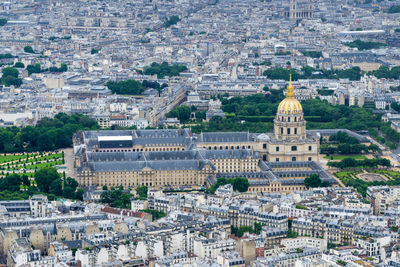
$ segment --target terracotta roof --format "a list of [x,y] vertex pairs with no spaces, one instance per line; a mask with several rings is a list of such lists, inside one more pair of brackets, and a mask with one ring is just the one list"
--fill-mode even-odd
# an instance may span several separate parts
[[146,214],[147,213],[141,212],[136,212],[129,210],[125,209],[121,209],[110,207],[106,207],[101,210],[104,213],[109,213],[113,214],[126,216],[140,218],[144,218]]

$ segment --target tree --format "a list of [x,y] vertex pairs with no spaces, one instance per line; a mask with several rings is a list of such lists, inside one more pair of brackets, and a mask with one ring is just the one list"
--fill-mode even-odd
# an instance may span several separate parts
[[24,52],[29,53],[33,53],[34,55],[35,52],[31,46],[25,46],[24,48]]
[[296,238],[298,236],[297,232],[290,230],[288,230],[287,233],[287,238]]
[[70,177],[68,177],[65,182],[64,187],[70,187],[75,193],[75,189],[76,190],[78,186],[78,182],[74,179]]
[[398,112],[400,111],[400,105],[396,102],[392,102],[390,106],[392,106],[390,107]]
[[135,80],[126,80],[124,81],[117,82],[113,81],[107,81],[106,85],[112,92],[113,93],[117,94],[134,95],[139,95],[143,93],[144,89],[143,85],[137,81]]
[[1,79],[1,83],[5,85],[6,86],[14,85],[14,86],[18,87],[22,84],[22,80],[16,77],[10,75],[6,76],[2,75],[4,76]]
[[51,183],[49,189],[49,193],[53,194],[57,196],[61,196],[63,192],[62,187],[62,180],[59,178],[55,178]]
[[[64,183],[64,187],[62,190],[62,194],[64,197],[72,199],[77,198],[75,192],[78,186],[78,182],[74,179],[70,177],[66,178]],[[79,200],[79,197],[78,198]]]
[[249,182],[247,178],[239,177],[237,177],[233,183],[233,189],[238,191],[241,192],[246,192],[248,190],[249,186]]
[[305,56],[313,58],[321,58],[322,56],[322,52],[320,51],[304,51],[303,54]]
[[18,87],[22,84],[22,80],[20,78],[16,78],[12,76],[3,76],[1,80],[2,84],[6,85],[4,86],[9,86],[14,85],[12,86]]
[[180,20],[179,16],[175,15],[171,16],[170,16],[165,23],[164,26],[167,28],[173,25],[178,23]]
[[355,167],[357,166],[357,160],[353,159],[355,158],[346,158],[341,161],[341,165],[342,167],[340,168]]
[[152,220],[155,221],[161,218],[166,216],[166,214],[162,211],[154,210],[150,209],[146,209],[144,210],[139,210],[142,212],[150,213],[152,216]]
[[382,47],[387,46],[385,43],[375,42],[365,42],[360,40],[357,40],[347,43],[344,44],[352,48],[356,48],[359,50],[363,50],[378,49]]
[[71,187],[67,186],[62,190],[62,196],[69,199],[74,199],[75,197],[75,192]]
[[28,65],[26,68],[28,72],[28,75],[31,75],[33,73],[40,73],[44,71],[41,69],[41,65],[38,63],[37,63],[33,65]]
[[262,224],[258,222],[254,222],[254,231],[256,234],[260,234],[262,230],[262,226],[263,226]]
[[7,67],[2,69],[3,77],[11,76],[17,78],[18,78],[19,72],[16,68],[11,67]]
[[76,191],[75,195],[75,199],[77,199],[83,201],[83,197],[84,191],[82,188],[80,188]]
[[1,179],[0,180],[0,189],[1,191],[5,191],[16,192],[20,190],[21,181],[21,177],[19,175],[15,174],[10,174],[12,175],[7,175],[5,178]]
[[25,68],[25,65],[21,62],[16,62],[14,65],[15,68]]
[[140,199],[144,200],[147,199],[148,189],[148,187],[146,186],[140,186],[136,188],[136,191],[140,198]]
[[400,5],[395,5],[391,6],[388,10],[388,13],[392,14],[396,13],[400,13]]
[[28,176],[27,175],[23,175],[21,176],[22,184],[26,186],[30,186],[31,184]]
[[0,128],[0,152],[13,152],[36,151],[47,151],[55,149],[63,148],[72,146],[72,137],[78,130],[85,129],[98,129],[98,124],[93,120],[81,114],[76,114],[69,116],[64,113],[59,113],[52,119],[44,118],[39,121],[35,127],[31,126],[24,127],[21,129],[14,127]]
[[0,26],[3,26],[7,24],[7,19],[1,18],[0,19]]
[[144,74],[147,75],[157,75],[158,79],[162,79],[166,76],[172,77],[173,76],[179,76],[180,73],[187,70],[187,66],[180,64],[175,64],[171,65],[170,66],[168,62],[162,62],[164,63],[160,64],[154,62],[149,66],[144,67]]
[[51,184],[58,179],[60,179],[59,175],[56,169],[52,167],[46,167],[36,171],[34,175],[37,186],[39,190],[45,193],[50,193],[51,186],[53,190],[56,191],[58,190],[57,185],[58,187],[57,183]]
[[191,108],[185,105],[181,105],[170,111],[166,116],[170,118],[178,118],[182,124],[183,123],[188,122],[190,118],[191,112]]
[[126,193],[121,190],[116,190],[112,188],[108,191],[104,191],[101,195],[101,202],[104,203],[108,204],[113,207],[120,208],[130,208],[130,201],[131,195]]
[[307,189],[311,187],[312,188],[320,187],[321,183],[321,180],[319,175],[317,174],[311,174],[310,176],[304,179],[304,185],[305,185]]

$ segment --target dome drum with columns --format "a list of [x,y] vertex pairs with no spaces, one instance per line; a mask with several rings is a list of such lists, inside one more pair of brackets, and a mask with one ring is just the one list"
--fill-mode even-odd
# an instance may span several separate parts
[[278,107],[276,117],[274,121],[274,130],[275,138],[279,140],[298,139],[302,140],[306,138],[306,123],[304,119],[303,110],[301,104],[294,96],[294,88],[291,82],[291,75],[290,78],[290,82],[287,88],[287,94],[285,99],[281,101]]
[[319,140],[319,136],[315,134],[307,133],[306,128],[306,124],[301,103],[294,97],[294,89],[290,76],[290,81],[287,87],[287,93],[285,99],[279,104],[274,122],[274,132],[271,134],[266,133],[258,136],[257,140],[263,143],[259,150],[264,160],[276,162],[279,161],[319,161],[319,153],[320,147]]

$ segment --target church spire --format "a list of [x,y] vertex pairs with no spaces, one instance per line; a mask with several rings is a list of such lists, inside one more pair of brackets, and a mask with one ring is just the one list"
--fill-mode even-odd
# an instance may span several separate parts
[[287,93],[286,97],[294,97],[294,88],[292,84],[291,71],[290,73],[290,82],[288,86],[287,87]]

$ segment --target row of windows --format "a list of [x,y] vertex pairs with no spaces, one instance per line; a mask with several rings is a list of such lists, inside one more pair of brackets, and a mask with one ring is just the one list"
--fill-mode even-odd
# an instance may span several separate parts
[[[282,116],[277,118],[281,119],[279,120],[282,121],[286,121],[286,117],[284,116]],[[291,117],[287,117],[287,122],[291,122]],[[294,117],[294,120],[292,121],[297,122],[297,117]],[[302,119],[302,117],[300,117],[299,120],[300,122]]]
[[[292,161],[296,161],[298,159],[296,157],[292,157]],[[308,161],[312,161],[312,157],[308,157]],[[278,158],[276,158],[276,162],[279,162],[281,160]]]
[[[297,151],[297,146],[291,146],[291,151]],[[280,151],[280,147],[278,145],[276,148],[276,152],[279,152]],[[308,146],[308,151],[312,151],[312,146]]]
[[186,149],[182,148],[182,149],[180,148],[172,147],[170,148],[148,148],[142,149],[144,148],[138,149],[106,149],[97,151],[99,152],[134,152],[151,151],[180,151],[180,150],[184,151]]
[[274,191],[276,192],[281,191],[289,191],[287,190],[295,191],[299,191],[304,190],[304,187],[300,186],[294,186],[292,187],[273,188],[268,188],[268,191],[267,188],[263,188],[255,187],[249,189],[249,191],[254,192]]
[[[291,133],[291,128],[287,128],[287,134],[290,135]],[[297,128],[294,128],[294,134],[297,134]],[[285,133],[284,132],[284,128],[281,128],[281,134]]]
[[[212,149],[216,150],[220,149],[219,150],[227,149],[225,150],[230,149],[235,149],[235,146],[229,146],[231,147],[227,146],[223,147],[224,146],[216,146],[212,147],[210,146],[209,145],[208,150],[212,150]],[[236,146],[236,149],[246,149],[246,146]],[[248,147],[247,145],[247,149],[251,149],[251,148],[250,144]],[[206,148],[205,146],[204,148]]]

